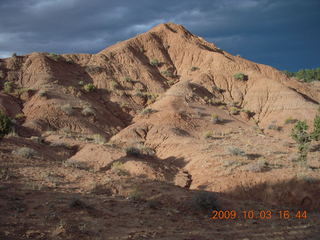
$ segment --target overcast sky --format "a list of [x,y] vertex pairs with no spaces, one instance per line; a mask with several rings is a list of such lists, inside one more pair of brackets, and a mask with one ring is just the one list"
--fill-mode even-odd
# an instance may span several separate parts
[[41,52],[70,53],[95,53],[115,43],[129,38],[146,31],[157,24],[167,22],[172,22],[183,25],[191,32],[202,37],[234,55],[239,54],[243,57],[256,62],[267,64],[282,70],[286,69],[293,71],[302,68],[310,68],[319,67],[320,51],[320,0],[160,0],[39,0],[0,0],[0,57],[8,57],[14,52],[21,54],[25,54],[36,51]]

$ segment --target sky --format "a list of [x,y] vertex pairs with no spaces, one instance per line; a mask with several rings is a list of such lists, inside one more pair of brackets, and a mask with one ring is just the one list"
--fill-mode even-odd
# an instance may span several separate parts
[[311,68],[320,67],[319,59],[320,51],[320,0],[160,0],[28,0],[0,0],[0,58],[9,57],[15,52],[19,55],[27,54],[33,52],[76,53],[95,53],[119,41],[123,41],[145,31],[160,23],[171,22],[182,25],[192,33],[212,42],[220,48],[234,55],[238,54],[242,57],[252,61],[269,65],[281,70],[296,71],[303,68]]

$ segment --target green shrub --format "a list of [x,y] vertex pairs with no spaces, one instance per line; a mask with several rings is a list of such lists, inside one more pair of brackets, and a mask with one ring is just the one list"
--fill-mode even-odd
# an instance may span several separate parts
[[155,150],[151,148],[144,146],[143,145],[140,149],[140,153],[141,151],[142,155],[147,156],[154,156],[155,154]]
[[57,61],[59,60],[61,56],[55,53],[49,53],[49,56],[52,60]]
[[212,192],[208,192],[203,191],[199,192],[196,192],[193,197],[192,201],[195,208],[202,211],[210,213],[214,210],[218,210],[219,209],[217,200],[216,195]]
[[158,59],[152,59],[150,62],[151,65],[156,67],[160,65],[160,63]]
[[238,108],[239,106],[239,102],[235,101],[233,101],[227,105],[231,106],[229,107],[233,107]]
[[171,86],[175,84],[177,82],[174,80],[169,80],[168,83],[169,86]]
[[174,132],[176,135],[181,136],[190,136],[190,135],[186,130],[178,128],[179,127],[174,127],[176,128],[171,128],[172,132]]
[[142,90],[137,89],[134,95],[140,97],[145,98],[143,97],[147,97],[144,95],[146,94],[141,91]]
[[126,155],[129,156],[140,157],[147,156],[151,157],[155,155],[155,153],[154,149],[148,147],[142,146],[137,146],[139,147],[133,146],[129,146],[125,148]]
[[263,159],[260,159],[260,160],[253,162],[249,164],[244,167],[244,170],[252,172],[262,172],[268,167],[268,163]]
[[90,170],[90,165],[89,167],[88,163],[79,161],[72,159],[68,159],[62,162],[62,166],[67,167],[76,168],[82,170]]
[[206,104],[211,105],[215,104],[214,103],[214,99],[212,98],[207,97],[205,98],[204,99],[206,103]]
[[123,163],[119,162],[114,162],[111,167],[112,172],[116,173],[119,176],[125,176],[130,175],[128,171],[124,168]]
[[76,87],[72,86],[68,86],[63,89],[64,93],[74,95],[76,95],[77,91]]
[[121,108],[129,108],[129,105],[126,103],[122,102],[120,105]]
[[310,134],[307,132],[308,128],[306,121],[298,121],[295,125],[293,129],[292,128],[291,136],[297,143],[298,144],[299,160],[301,163],[306,164],[309,147],[311,140]]
[[235,167],[243,165],[244,163],[231,159],[225,159],[224,161],[223,159],[222,166],[226,168],[233,166],[231,167]]
[[211,119],[211,120],[214,124],[218,124],[223,122],[223,120],[216,114],[212,114]]
[[242,73],[236,73],[235,75],[234,73],[234,77],[236,80],[240,80],[244,81],[248,80],[248,76]]
[[73,64],[75,62],[71,59],[66,59],[65,62],[69,64]]
[[42,97],[47,97],[47,91],[42,89],[42,90],[39,91],[39,96]]
[[90,83],[89,83],[87,84],[86,84],[83,86],[84,90],[88,92],[92,92],[92,91],[96,90],[96,88],[94,84]]
[[230,146],[228,148],[229,153],[236,156],[244,156],[247,154],[241,149],[236,147]]
[[115,90],[119,88],[120,86],[117,82],[113,80],[111,83],[111,86],[113,90]]
[[132,83],[133,82],[132,78],[128,77],[125,77],[124,80],[125,82]]
[[8,167],[4,167],[6,168],[1,168],[0,171],[0,180],[7,180],[14,176],[11,171],[10,171]]
[[231,107],[230,109],[230,113],[233,115],[235,115],[239,114],[240,110],[239,109],[235,107]]
[[209,139],[213,138],[213,133],[210,131],[209,131],[205,133],[204,136],[205,139]]
[[68,115],[72,115],[74,112],[73,108],[70,104],[67,104],[63,105],[60,107],[62,111],[66,113]]
[[31,89],[27,88],[19,88],[15,90],[15,94],[19,95],[19,96],[24,93],[27,92],[31,91]]
[[142,154],[139,148],[132,146],[128,146],[130,147],[125,148],[126,155],[129,156],[133,156],[137,157],[142,155]]
[[246,114],[248,118],[252,118],[255,114],[256,113],[252,111],[247,109],[241,109],[241,112],[247,113]]
[[139,50],[142,54],[143,53],[146,51],[143,47],[140,47]]
[[12,56],[13,58],[17,57],[17,53],[13,52],[15,53],[12,53]]
[[148,92],[143,94],[147,97],[147,104],[149,105],[155,102],[158,96],[157,94],[149,93]]
[[160,73],[166,77],[173,77],[173,73],[171,71],[167,70],[163,71],[160,71],[162,72]]
[[31,158],[37,155],[38,153],[33,149],[26,147],[22,147],[12,152],[15,155],[20,156],[26,158]]
[[139,202],[139,201],[143,200],[142,194],[136,186],[129,194],[128,197],[128,199],[135,202]]
[[281,131],[282,127],[281,127],[275,124],[277,123],[274,121],[269,125],[268,126],[269,131],[270,130]]
[[194,66],[192,68],[191,66],[191,71],[195,71],[200,69],[199,68]]
[[26,116],[22,113],[17,114],[15,115],[15,119],[18,119],[16,120],[20,119],[24,119],[25,117]]
[[290,117],[286,119],[284,123],[287,124],[293,124],[297,122],[298,120],[299,119],[294,119]]
[[152,209],[156,209],[160,208],[161,204],[161,202],[157,200],[153,199],[149,199],[151,200],[148,200],[146,204],[147,204],[148,207]]
[[144,98],[149,98],[147,99],[155,97],[156,98],[157,96],[153,94],[143,91],[145,90],[136,89],[135,92],[134,96],[136,96],[146,99]]
[[30,140],[39,144],[41,144],[45,143],[45,142],[44,138],[40,136],[41,137],[37,136],[32,136],[31,135]]
[[212,105],[217,106],[221,106],[219,107],[223,106],[225,110],[226,106],[225,108],[225,103],[223,101],[216,99],[209,99],[212,101],[208,102]]
[[320,140],[320,110],[319,113],[315,118],[314,121],[314,129],[312,133],[311,132],[311,137],[313,140],[318,141]]
[[320,81],[320,67],[313,69],[302,69],[296,72],[290,72],[286,70],[283,71],[283,73],[287,75],[289,77],[294,77],[301,80],[305,82]]
[[88,73],[93,74],[95,74],[103,72],[104,69],[102,67],[93,65],[89,65],[85,67],[85,69]]
[[147,109],[143,109],[140,114],[143,115],[149,115],[155,112],[156,112],[156,110],[149,108],[145,108]]
[[81,115],[88,116],[94,116],[96,115],[95,111],[92,107],[88,106],[87,106],[85,107],[84,107],[81,113],[83,114]]
[[241,112],[244,112],[250,114],[252,113],[250,110],[246,109],[242,109]]
[[1,110],[0,113],[0,139],[2,139],[5,135],[9,134],[12,130],[12,125],[13,125],[9,117],[5,115]]
[[3,79],[5,77],[5,73],[1,70],[0,71],[0,79]]
[[94,134],[92,137],[95,143],[99,144],[103,144],[107,142],[106,141],[105,137],[99,134]]
[[212,91],[222,93],[226,90],[224,90],[222,89],[217,86],[213,86],[212,89]]
[[11,81],[7,81],[5,82],[4,83],[4,88],[3,88],[5,93],[10,94],[8,93],[12,93],[14,87],[14,83]]

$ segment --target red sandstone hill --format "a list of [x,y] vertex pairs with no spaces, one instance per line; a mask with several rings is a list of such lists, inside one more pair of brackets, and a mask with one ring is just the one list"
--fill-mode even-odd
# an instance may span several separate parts
[[[0,109],[15,120],[15,133],[3,139],[0,144],[1,172],[0,205],[3,209],[1,217],[17,205],[24,210],[10,217],[7,224],[0,228],[3,239],[93,239],[110,234],[115,239],[175,239],[174,229],[179,229],[177,235],[186,239],[212,239],[207,237],[210,232],[226,239],[234,238],[234,233],[241,237],[254,236],[254,231],[242,231],[252,225],[247,222],[239,227],[235,225],[229,233],[217,233],[217,225],[207,222],[198,226],[194,221],[192,199],[201,191],[214,192],[217,196],[220,208],[243,210],[267,208],[298,208],[316,211],[320,208],[319,195],[320,160],[319,145],[313,144],[309,153],[308,168],[301,168],[297,162],[296,145],[289,136],[293,125],[289,120],[295,119],[306,120],[310,125],[317,112],[320,99],[320,85],[302,83],[269,66],[258,64],[230,54],[188,31],[184,27],[171,23],[158,25],[147,32],[109,47],[96,54],[61,54],[35,53],[0,60],[0,75],[2,90],[0,94]],[[304,237],[315,232],[317,221],[309,221],[306,230],[297,230],[297,221],[280,222],[275,220],[269,224],[277,224],[278,232],[289,239],[286,231],[292,228]],[[261,227],[261,236],[272,238],[273,234],[268,232],[269,223]],[[16,215],[23,223],[14,234],[13,228],[18,224]],[[113,223],[118,220],[128,227],[124,230]],[[68,207],[68,202],[75,198],[80,201]],[[185,219],[181,220],[181,212],[190,211]],[[186,229],[178,226],[177,219],[186,225]],[[81,220],[78,226],[73,222],[76,216]],[[47,226],[41,217],[46,217],[51,225]],[[152,217],[153,211],[158,211],[156,221]],[[193,238],[186,238],[191,228]],[[131,224],[124,214],[135,220]],[[10,199],[19,197],[18,204]],[[96,87],[90,91],[88,83]],[[165,222],[162,228],[158,228],[160,222]],[[111,231],[106,223],[114,225]],[[150,209],[148,204],[157,204]],[[6,88],[9,81],[11,89]],[[52,210],[56,216],[51,218]],[[44,202],[51,202],[49,207]]]

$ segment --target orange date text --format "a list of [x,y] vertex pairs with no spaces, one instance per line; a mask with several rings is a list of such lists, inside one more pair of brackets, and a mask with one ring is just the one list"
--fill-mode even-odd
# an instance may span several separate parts
[[307,211],[305,210],[292,211],[286,210],[270,211],[272,210],[244,210],[240,211],[232,210],[213,210],[210,219],[215,220],[226,220],[247,219],[264,220],[268,220],[273,218],[288,219],[307,219]]

